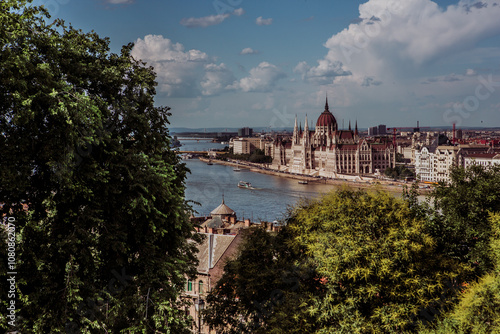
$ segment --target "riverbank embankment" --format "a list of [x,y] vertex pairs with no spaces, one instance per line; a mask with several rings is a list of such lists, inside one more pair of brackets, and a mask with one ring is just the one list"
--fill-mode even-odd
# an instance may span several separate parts
[[[299,181],[306,181],[309,183],[313,183],[330,184],[338,187],[347,186],[352,188],[373,189],[380,189],[392,192],[401,193],[405,185],[409,186],[410,188],[411,184],[406,184],[401,182],[380,180],[374,179],[370,182],[362,181],[350,181],[342,179],[320,178],[305,175],[295,174],[275,170],[265,167],[267,166],[246,162],[238,162],[226,161],[215,159],[209,159],[200,157],[199,160],[208,163],[209,161],[213,163],[235,167],[242,169],[247,169],[253,172],[295,179]],[[428,195],[433,190],[430,188],[419,188],[417,192],[421,195]]]

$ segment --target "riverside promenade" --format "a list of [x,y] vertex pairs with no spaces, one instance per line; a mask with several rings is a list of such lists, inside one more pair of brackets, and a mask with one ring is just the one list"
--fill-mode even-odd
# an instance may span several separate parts
[[[318,183],[334,185],[338,187],[345,186],[356,189],[376,189],[385,190],[391,192],[401,193],[404,185],[411,187],[411,183],[406,184],[401,182],[381,180],[373,178],[371,181],[359,181],[342,179],[328,178],[321,177],[321,178],[306,175],[287,173],[289,172],[279,171],[269,168],[264,164],[251,163],[246,161],[226,161],[215,159],[209,159],[201,157],[198,160],[205,162],[212,162],[212,163],[236,167],[240,169],[247,169],[252,172],[254,172],[288,178],[295,179],[299,181],[306,181],[309,183]],[[421,195],[427,195],[431,193],[432,188],[419,188],[417,192]]]

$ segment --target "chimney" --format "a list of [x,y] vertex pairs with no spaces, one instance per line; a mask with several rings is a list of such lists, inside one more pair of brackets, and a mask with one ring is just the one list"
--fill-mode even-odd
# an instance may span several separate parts
[[208,252],[209,253],[208,256],[209,256],[208,263],[208,269],[209,271],[212,266],[213,257],[214,241],[215,236],[211,234],[210,236],[209,234],[208,247],[209,245]]

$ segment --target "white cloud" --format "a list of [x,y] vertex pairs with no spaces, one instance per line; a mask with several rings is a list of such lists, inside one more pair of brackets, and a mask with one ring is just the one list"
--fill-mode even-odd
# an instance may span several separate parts
[[247,92],[269,92],[275,87],[277,81],[286,77],[285,73],[276,66],[267,62],[263,62],[249,71],[249,76],[237,80],[230,69],[223,63],[215,64],[212,57],[197,49],[186,50],[182,44],[174,42],[160,35],[147,35],[143,39],[138,38],[131,53],[133,57],[147,62],[148,66],[152,66],[157,74],[158,90],[172,97],[193,97],[203,95],[207,96],[218,95],[227,91],[236,90]]
[[331,62],[327,60],[323,59],[318,61],[318,66],[314,67],[310,67],[306,62],[301,62],[295,67],[294,72],[302,74],[302,79],[306,81],[321,85],[326,84],[332,84],[336,77],[343,76],[348,76],[352,74],[351,72],[344,69],[343,64],[339,61],[335,61]]
[[[359,19],[350,24],[347,28],[329,38],[325,44],[329,51],[325,57],[319,61],[319,65],[308,69],[311,74],[303,76],[306,80],[312,78],[314,72],[320,75],[333,66],[338,68],[340,62],[346,70],[353,73],[352,80],[359,80],[367,76],[380,78],[384,81],[392,81],[393,77],[405,77],[409,75],[418,75],[421,67],[448,56],[467,51],[479,42],[500,32],[500,6],[493,5],[496,0],[484,0],[479,7],[471,1],[462,0],[458,4],[442,9],[434,2],[429,0],[370,0],[359,6]],[[318,80],[323,83],[328,80]]]
[[262,16],[261,16],[256,19],[256,24],[260,26],[267,25],[271,25],[273,20],[272,18],[265,19],[264,20]]
[[199,50],[194,49],[185,51],[182,44],[173,42],[160,35],[147,35],[142,39],[138,38],[132,51],[132,56],[136,59],[141,59],[147,62],[149,66],[153,66],[157,75],[158,86],[159,90],[165,92],[170,96],[195,96],[199,94],[199,90],[198,83],[203,74],[204,66],[210,62],[211,58],[205,53]]
[[[449,124],[441,108],[434,107],[452,101],[461,101],[466,96],[473,96],[480,81],[476,76],[491,70],[498,63],[499,47],[483,46],[481,42],[500,34],[500,5],[494,6],[495,0],[484,0],[479,4],[474,0],[461,0],[457,4],[442,8],[430,0],[368,0],[359,7],[359,18],[353,21],[343,30],[334,34],[325,42],[326,54],[315,64],[299,62],[293,72],[301,74],[303,81],[323,85],[329,90],[328,96],[339,105],[358,110],[369,108],[382,110],[387,123],[401,117],[398,111],[405,110],[409,119],[427,119],[436,124]],[[378,122],[375,112],[366,112],[366,122]],[[481,103],[481,108],[487,104]]]
[[286,77],[286,74],[280,69],[276,66],[267,62],[261,62],[258,66],[250,70],[250,75],[241,79],[230,86],[230,88],[239,89],[245,92],[267,92],[272,90],[275,86],[277,81]]
[[220,14],[216,15],[213,15],[204,17],[196,18],[193,17],[189,18],[183,18],[180,22],[180,24],[190,28],[197,27],[206,27],[219,24],[221,23],[231,15],[229,14]]
[[221,65],[212,64],[208,64],[204,66],[205,74],[201,82],[202,92],[203,95],[216,95],[228,90],[230,85],[236,80],[232,72],[228,69],[224,63],[219,64]]
[[234,15],[239,16],[243,15],[244,13],[244,12],[243,8],[239,8],[233,11],[233,13]]
[[477,72],[473,69],[468,69],[467,68],[466,73],[465,75],[469,76],[473,76],[477,75]]
[[257,50],[253,50],[252,48],[246,47],[248,48],[244,48],[240,53],[240,55],[257,54],[260,52]]
[[216,25],[221,23],[232,15],[239,16],[244,15],[244,10],[241,8],[235,10],[231,13],[227,13],[202,17],[198,18],[193,17],[189,18],[183,18],[180,22],[180,24],[185,26],[189,28],[200,27],[204,28],[209,26]]
[[142,59],[146,61],[153,61],[160,62],[158,61],[175,62],[206,62],[210,60],[207,54],[201,51],[193,49],[192,50],[184,51],[184,47],[182,44],[173,42],[169,39],[165,38],[161,35],[146,35],[143,40],[139,38],[135,43],[132,55],[137,59]]

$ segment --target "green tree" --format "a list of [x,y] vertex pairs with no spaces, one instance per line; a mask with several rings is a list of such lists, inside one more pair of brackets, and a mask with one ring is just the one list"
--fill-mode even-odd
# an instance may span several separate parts
[[327,291],[325,296],[314,296],[310,310],[322,325],[318,333],[381,333],[415,331],[420,321],[432,321],[435,313],[446,308],[455,293],[455,278],[461,270],[457,264],[437,252],[437,241],[425,232],[425,221],[422,217],[422,211],[411,206],[408,202],[382,192],[368,193],[361,191],[341,190],[297,207],[290,219],[288,227],[292,232],[295,246],[303,250],[310,261],[316,265],[317,276],[321,277]]
[[[154,107],[155,73],[143,63],[131,57],[132,45],[123,46],[120,54],[109,53],[108,39],[99,37],[96,33],[84,33],[58,20],[48,24],[49,14],[41,7],[30,6],[30,1],[5,0],[0,3],[0,189],[1,213],[15,217],[17,226],[17,329],[24,333],[96,333],[145,332],[187,333],[188,319],[178,298],[184,286],[185,275],[195,275],[195,243],[191,243],[193,228],[186,212],[190,210],[184,199],[185,178],[187,170],[170,146],[171,139],[167,128],[169,107]],[[6,306],[4,295],[7,282],[3,279],[0,284],[2,316]],[[0,328],[12,330],[3,316],[0,320]]]
[[208,306],[203,315],[205,321],[213,328],[224,334],[235,333],[313,333],[317,323],[315,318],[308,313],[307,309],[309,297],[313,293],[317,295],[321,293],[322,289],[313,269],[305,264],[299,254],[295,253],[286,245],[288,237],[287,232],[283,231],[276,235],[268,232],[262,228],[254,228],[247,231],[244,236],[245,240],[236,259],[229,261],[225,266],[223,275],[207,298]]
[[384,170],[384,175],[385,175],[392,178],[397,178],[398,176],[397,170],[395,168],[389,167]]
[[[287,226],[275,236],[262,231],[250,235],[237,259],[226,264],[224,275],[208,298],[209,305],[204,319],[215,328],[226,333],[366,333],[416,332],[420,323],[434,322],[435,315],[451,307],[461,287],[458,279],[468,268],[438,252],[437,241],[426,232],[428,215],[432,213],[430,205],[417,203],[416,188],[406,192],[405,199],[397,199],[383,192],[367,193],[362,191],[340,190],[316,200],[302,202],[292,209],[287,220]],[[288,285],[295,277],[298,285]]]
[[432,193],[436,210],[436,214],[429,227],[429,232],[437,239],[442,251],[452,257],[477,269],[469,279],[474,280],[490,270],[493,264],[489,247],[491,232],[491,227],[488,221],[488,212],[500,212],[500,167],[486,169],[479,165],[475,165],[467,169],[459,167],[452,168],[450,175],[450,184],[440,184]]
[[490,216],[489,222],[491,226],[492,232],[490,243],[491,251],[494,264],[494,269],[480,278],[478,282],[472,283],[466,291],[461,296],[459,302],[449,313],[445,314],[437,324],[431,328],[426,328],[422,329],[422,334],[427,333],[442,334],[449,333],[475,333],[479,334],[494,333],[500,333],[500,214],[497,213]]
[[394,168],[389,167],[385,169],[384,174],[389,177],[396,178],[401,178],[410,177],[414,177],[414,175],[413,171],[402,165],[398,165]]
[[250,162],[259,163],[271,163],[272,161],[272,157],[268,156],[266,156],[264,151],[260,149],[256,149],[250,156],[248,159]]

